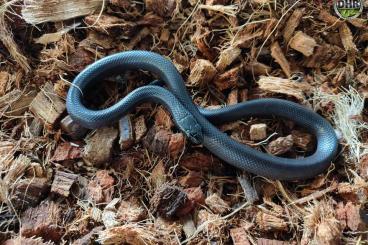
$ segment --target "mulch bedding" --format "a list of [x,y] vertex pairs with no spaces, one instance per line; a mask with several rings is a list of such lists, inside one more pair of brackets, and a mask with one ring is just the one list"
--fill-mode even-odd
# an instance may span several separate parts
[[[367,113],[364,108],[364,98],[368,93],[368,26],[366,9],[359,18],[348,20],[337,19],[331,3],[315,1],[167,0],[151,1],[106,0],[102,11],[68,20],[32,25],[26,23],[21,14],[22,1],[9,3],[2,21],[0,52],[0,242],[7,244],[248,244],[367,244],[368,202],[368,157],[364,152],[367,142]],[[110,127],[87,131],[69,120],[65,106],[65,98],[73,78],[89,64],[110,54],[132,49],[154,51],[170,59],[182,75],[195,103],[203,107],[214,108],[259,98],[271,97],[289,100],[311,107],[331,122],[341,135],[341,149],[331,167],[313,179],[288,182],[273,180],[240,171],[218,159],[201,146],[191,144],[175,126],[168,112],[162,106],[146,103]],[[248,146],[273,155],[295,158],[312,154],[315,147],[314,137],[292,122],[277,118],[250,118],[218,126],[221,130]],[[128,71],[118,76],[106,77],[85,97],[92,108],[102,108],[113,104],[135,88],[153,81],[156,77],[144,71]],[[347,123],[339,124],[339,108],[350,107]],[[337,104],[342,93],[348,101]]]

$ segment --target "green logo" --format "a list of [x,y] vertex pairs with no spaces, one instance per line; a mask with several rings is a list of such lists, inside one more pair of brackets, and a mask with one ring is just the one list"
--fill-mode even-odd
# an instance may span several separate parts
[[336,14],[340,17],[344,19],[355,18],[359,16],[363,11],[363,0],[335,0],[334,3],[334,7]]

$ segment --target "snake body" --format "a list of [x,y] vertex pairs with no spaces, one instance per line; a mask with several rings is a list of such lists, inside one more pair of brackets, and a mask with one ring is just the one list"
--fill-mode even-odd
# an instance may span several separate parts
[[[181,75],[170,61],[156,53],[145,51],[125,51],[101,59],[90,65],[75,78],[68,92],[67,101],[67,110],[71,117],[82,126],[93,129],[109,125],[113,122],[118,120],[131,111],[139,104],[145,102],[153,102],[161,104],[170,112],[176,125],[193,143],[201,144],[218,157],[228,163],[240,169],[256,174],[274,179],[287,180],[304,179],[312,177],[320,173],[327,168],[337,151],[338,141],[334,129],[326,120],[311,110],[292,102],[278,99],[257,99],[213,110],[208,110],[196,107],[187,91]],[[295,159],[277,157],[258,151],[236,141],[217,129],[214,124],[226,123],[251,116],[277,116],[291,120],[304,127],[316,136],[317,142],[316,150],[311,156]],[[153,73],[166,84],[167,89],[160,86],[148,85],[137,88],[111,107],[99,110],[90,109],[83,103],[83,94],[87,92],[89,85],[97,82],[102,78],[129,70],[137,70],[139,68]]]

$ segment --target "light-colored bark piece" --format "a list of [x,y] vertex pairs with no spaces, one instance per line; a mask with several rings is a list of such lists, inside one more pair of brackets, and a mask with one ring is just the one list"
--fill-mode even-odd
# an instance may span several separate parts
[[145,121],[144,115],[142,115],[140,116],[134,120],[134,128],[135,138],[136,142],[139,142],[143,137],[146,133],[147,131],[147,127]]
[[112,127],[107,127],[105,128],[101,128],[96,130],[94,134],[93,134],[85,140],[86,144],[84,148],[83,158],[88,165],[93,166],[100,166],[105,163],[107,163],[111,156],[113,147],[113,144],[116,139],[118,135],[118,130]]
[[280,137],[275,140],[270,142],[267,146],[267,150],[270,154],[275,155],[281,155],[287,152],[292,149],[293,143],[293,139],[292,135],[290,135],[286,137]]
[[230,210],[230,206],[216,193],[214,193],[206,198],[205,201],[206,205],[215,213],[220,214],[222,214]]
[[217,71],[222,72],[226,69],[227,65],[228,66],[239,57],[241,53],[241,49],[236,47],[231,46],[226,49],[222,51],[221,52],[218,60],[216,64],[216,67]]
[[314,38],[311,37],[300,31],[298,31],[291,39],[289,43],[289,46],[294,49],[300,52],[306,56],[308,56],[307,57],[312,55],[314,51],[314,49],[317,45],[317,44]]
[[191,86],[200,86],[204,85],[209,82],[213,79],[217,72],[216,68],[213,65],[210,61],[202,59],[197,59],[191,66],[191,70],[190,74],[188,78],[188,84]]
[[290,77],[291,75],[291,70],[290,65],[288,61],[284,55],[278,42],[274,42],[271,46],[271,55],[276,61],[280,66],[287,77]]
[[283,36],[286,43],[288,43],[294,32],[300,23],[301,19],[304,14],[304,9],[296,9],[290,17],[287,22],[283,31]]
[[252,124],[250,128],[250,139],[253,140],[262,140],[266,138],[267,136],[267,125],[265,124]]
[[74,1],[66,0],[25,0],[22,9],[22,16],[26,22],[34,25],[46,22],[54,22],[61,21],[81,16],[89,15],[100,9],[102,5],[102,0],[72,0]]
[[8,89],[8,83],[10,76],[10,74],[8,72],[2,71],[0,73],[0,97],[5,95],[5,94]]
[[260,88],[260,89],[271,92],[276,93],[284,94],[295,97],[301,101],[303,101],[306,99],[305,94],[311,92],[313,87],[306,82],[300,82],[290,81],[289,79],[285,79],[277,77],[267,76],[269,77],[263,76],[261,76],[259,80],[257,82]]
[[61,116],[65,111],[66,107],[64,101],[57,96],[55,92],[51,83],[46,83],[42,89],[33,100],[30,106],[30,110],[37,116],[42,120],[47,127],[53,127],[56,122]]

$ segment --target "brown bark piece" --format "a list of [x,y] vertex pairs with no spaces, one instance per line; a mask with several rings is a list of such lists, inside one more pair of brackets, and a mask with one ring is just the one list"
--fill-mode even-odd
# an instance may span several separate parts
[[213,168],[214,164],[214,159],[209,155],[199,152],[195,152],[193,153],[185,156],[180,163],[179,163],[181,167],[191,170],[196,171],[207,171]]
[[177,187],[171,184],[164,184],[158,189],[156,191],[154,195],[150,201],[152,213],[157,213],[161,216],[165,218],[173,218],[180,209],[184,206],[188,199],[187,194]]
[[174,125],[170,115],[162,106],[160,106],[157,111],[155,115],[155,123],[157,126],[161,126],[165,129],[170,130],[173,126]]
[[120,119],[119,122],[119,133],[120,131],[119,138],[119,144],[121,149],[123,150],[127,150],[133,146],[135,142],[134,131],[132,117],[131,115],[127,115]]
[[59,205],[53,202],[46,202],[34,208],[30,208],[26,210],[23,214],[21,218],[21,228],[20,228],[22,236],[27,237],[32,237],[34,236],[41,237],[46,240],[59,241],[59,240],[63,234],[63,230],[59,224],[61,216],[62,210]]
[[266,138],[267,136],[267,125],[265,124],[253,124],[252,126],[251,124],[249,135],[250,133],[250,139],[253,140],[262,140]]
[[262,75],[268,75],[271,71],[273,69],[269,66],[259,62],[253,61],[244,66],[244,70],[247,72],[248,72],[257,76]]
[[231,69],[222,74],[215,77],[214,82],[214,83],[219,90],[222,91],[226,89],[232,88],[236,87],[237,83],[238,83],[240,71],[241,67],[239,66]]
[[353,40],[353,36],[351,31],[347,24],[346,23],[342,23],[339,27],[339,32],[342,43],[345,49],[348,54],[348,63],[351,64],[354,62],[356,53],[358,50]]
[[140,116],[134,120],[134,126],[135,138],[136,142],[139,142],[143,137],[146,133],[147,131],[147,127],[145,121],[144,115],[142,115]]
[[0,97],[5,95],[5,94],[8,89],[8,83],[10,75],[8,72],[1,71],[0,74]]
[[257,245],[290,245],[295,243],[286,242],[286,241],[273,240],[262,238],[261,238],[257,240]]
[[42,238],[34,238],[16,237],[18,238],[9,239],[11,240],[7,240],[1,245],[54,245],[54,243],[50,241],[44,242]]
[[30,207],[34,207],[39,204],[41,200],[45,197],[49,190],[49,184],[47,178],[33,178],[29,179],[23,179],[15,183],[9,196],[9,200],[13,207],[17,210],[23,210]]
[[292,133],[293,142],[296,147],[300,148],[305,151],[310,151],[313,149],[315,141],[314,143],[314,140],[313,135],[296,130],[293,130]]
[[226,49],[222,51],[221,52],[218,60],[216,64],[216,67],[217,71],[222,72],[232,63],[239,57],[241,53],[241,49],[236,47],[231,46]]
[[188,84],[191,86],[202,86],[209,82],[213,79],[217,72],[216,68],[213,65],[210,61],[203,59],[198,59],[192,64],[191,65],[191,70],[190,74],[188,78]]
[[100,226],[93,228],[91,231],[82,237],[76,240],[71,244],[73,245],[89,245],[96,241],[98,233],[102,231],[104,228],[103,226]]
[[273,215],[260,211],[257,214],[256,218],[256,222],[259,227],[262,231],[285,231],[288,229],[288,225],[286,221],[283,219]]
[[227,105],[233,105],[238,103],[238,91],[237,89],[233,89],[229,94],[227,100]]
[[190,171],[188,174],[182,177],[180,177],[179,182],[180,185],[184,187],[195,187],[200,186],[203,180],[203,177],[201,173],[200,172]]
[[121,8],[128,8],[130,6],[131,2],[131,0],[110,0],[110,3],[115,6],[117,6]]
[[80,72],[88,65],[94,62],[95,56],[91,53],[80,47],[79,47],[70,55],[69,60],[69,67],[71,67],[74,71],[79,72]]
[[364,155],[360,160],[359,166],[359,170],[360,176],[366,180],[368,180],[368,154]]
[[159,161],[159,162],[153,169],[151,173],[150,180],[150,181],[153,185],[156,188],[160,186],[165,183],[166,180],[165,167],[163,163],[163,161]]
[[287,137],[279,137],[275,140],[270,142],[267,146],[267,150],[270,154],[275,155],[281,155],[287,152],[292,149],[293,143],[293,139],[292,135],[288,135]]
[[145,0],[146,9],[149,11],[151,11],[163,17],[168,17],[172,16],[176,7],[177,3],[175,0]]
[[108,162],[112,154],[113,144],[116,139],[118,135],[118,130],[112,127],[103,128],[97,129],[95,133],[87,138],[83,153],[83,158],[88,165],[93,166],[100,166],[105,163]]
[[271,46],[271,55],[276,61],[280,66],[287,77],[290,77],[291,75],[291,70],[290,65],[288,61],[284,55],[282,50],[278,42],[274,42]]
[[126,223],[131,222],[138,222],[144,219],[145,219],[146,214],[146,210],[145,209],[139,202],[136,198],[131,198],[128,200],[123,200],[120,205],[117,212],[117,219],[122,222]]
[[230,1],[228,0],[206,0],[206,5],[224,5],[228,3]]
[[107,170],[99,170],[101,171],[97,171],[96,175],[88,184],[87,192],[87,196],[91,199],[97,204],[102,203],[108,203],[112,200],[112,196],[114,191],[114,185],[115,181],[113,177],[109,174]]
[[99,32],[104,33],[108,32],[109,33],[115,30],[117,30],[121,31],[128,36],[131,36],[132,31],[136,28],[136,23],[131,22],[115,16],[106,14],[102,13],[104,14],[99,14],[89,15],[85,17],[84,22],[88,25],[95,30]]
[[314,49],[317,45],[317,43],[315,40],[315,39],[300,31],[299,31],[290,39],[289,44],[289,46],[294,49],[302,53],[303,54],[308,57],[312,55],[314,51]]
[[61,171],[56,171],[55,175],[54,180],[51,187],[51,192],[52,192],[56,193],[65,197],[68,197],[73,184],[77,181],[78,177],[78,175]]
[[205,201],[206,205],[215,213],[220,214],[222,214],[230,210],[230,206],[216,193],[214,193],[206,198]]
[[330,70],[336,67],[340,61],[345,55],[345,53],[342,49],[337,46],[328,44],[324,44],[322,45],[317,47],[314,53],[314,54],[304,61],[304,65],[309,68],[318,68],[322,67],[322,69],[326,70]]
[[69,142],[64,142],[60,144],[57,147],[51,160],[54,161],[58,162],[66,160],[71,160],[80,159],[82,156],[81,148],[77,147],[79,146],[74,145]]
[[230,235],[232,239],[234,245],[250,245],[250,243],[247,237],[247,235],[243,227],[238,227],[240,228],[236,228],[230,229]]
[[54,91],[52,84],[46,83],[42,90],[39,92],[30,105],[30,110],[35,114],[45,123],[47,127],[52,127],[65,111],[66,107],[64,102],[58,97]]
[[186,139],[183,133],[176,133],[171,135],[168,147],[169,156],[173,158],[174,159],[176,159],[183,153],[185,146]]
[[288,20],[283,31],[283,36],[286,44],[287,43],[288,43],[294,32],[299,25],[302,17],[304,14],[304,9],[296,9],[292,14]]
[[205,203],[205,198],[206,198],[201,188],[202,187],[190,187],[192,188],[188,188],[184,189],[184,192],[188,193],[187,194],[188,199],[194,203],[194,204],[199,205],[204,205]]
[[347,227],[352,231],[357,231],[364,227],[365,225],[361,219],[360,214],[360,205],[355,205],[351,202],[349,201],[345,206],[347,222]]
[[326,23],[330,26],[335,26],[337,27],[341,25],[342,21],[338,18],[330,14],[328,10],[322,8],[319,14],[318,19],[319,19]]
[[3,107],[6,116],[19,116],[23,115],[24,112],[27,111],[29,106],[36,96],[36,95],[35,91],[23,92],[17,89],[15,89],[11,91],[2,96],[0,96],[0,107],[3,111]]
[[85,136],[89,129],[85,128],[74,121],[70,116],[71,115],[67,115],[66,117],[61,120],[60,125],[63,131],[65,131],[72,139],[77,140],[81,139]]

